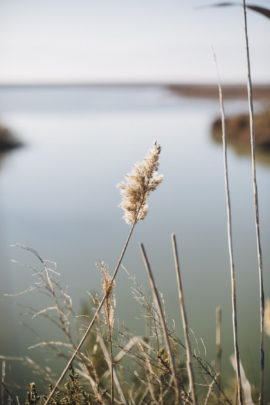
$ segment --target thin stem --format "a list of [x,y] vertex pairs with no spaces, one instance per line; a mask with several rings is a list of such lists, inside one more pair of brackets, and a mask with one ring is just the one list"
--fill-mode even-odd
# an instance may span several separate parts
[[192,356],[191,347],[188,330],[188,324],[187,317],[185,309],[183,291],[182,282],[180,272],[180,268],[179,264],[178,253],[175,234],[172,234],[171,238],[172,240],[173,251],[178,287],[179,300],[182,318],[182,322],[185,336],[186,348],[186,353],[187,361],[186,359],[189,382],[189,391],[191,392],[193,404],[196,405],[197,403],[197,399],[195,387],[193,367],[192,366]]
[[215,382],[215,380],[213,380],[209,386],[209,387],[206,398],[205,397],[204,405],[207,405],[210,395],[213,389],[213,386]]
[[150,266],[144,247],[141,242],[140,246],[145,266],[153,292],[155,298],[158,306],[160,317],[162,327],[164,335],[164,339],[166,344],[169,358],[171,366],[172,377],[174,382],[175,393],[176,403],[181,404],[180,386],[179,385],[176,373],[176,368],[174,359],[170,342],[169,335],[166,323],[164,314],[162,308],[160,299],[158,291],[156,287],[152,272]]
[[[123,393],[117,374],[116,370],[114,368],[113,377],[114,381],[114,385],[116,388],[118,392],[122,404],[127,405],[127,402]],[[110,368],[111,361],[110,356],[107,350],[106,346],[102,337],[100,333],[97,333],[97,336],[99,343],[104,355],[104,357],[107,363],[109,368]]]
[[258,195],[256,176],[255,149],[254,119],[253,100],[253,93],[251,75],[249,44],[247,26],[246,4],[245,0],[243,0],[244,27],[246,51],[247,73],[247,86],[249,107],[250,127],[251,156],[252,164],[252,171],[253,191],[254,197],[255,219],[258,263],[259,280],[260,298],[260,396],[259,401],[260,405],[263,405],[264,387],[264,313],[265,307],[264,296],[263,273],[262,256],[262,252],[260,234],[259,218]]
[[[221,324],[222,314],[221,307],[217,307],[216,310],[216,348],[217,362],[217,366],[218,378],[217,376],[219,388],[221,388],[222,380],[222,353],[221,334]],[[220,404],[220,390],[218,390],[218,404]]]
[[87,328],[78,345],[76,349],[73,353],[71,357],[59,378],[54,387],[50,393],[44,405],[48,405],[49,401],[50,401],[59,385],[65,376],[71,364],[78,354],[81,348],[94,324],[103,305],[107,298],[119,269],[125,253],[132,234],[135,226],[137,222],[135,220],[132,225],[118,262],[112,277],[110,283],[107,293],[105,293],[92,319]]
[[4,386],[6,371],[6,361],[4,360],[2,360],[2,366],[1,383],[1,405],[4,405],[4,395],[5,389],[4,391]]
[[[223,157],[224,163],[225,195],[226,193],[227,220],[227,224],[228,246],[230,262],[231,277],[232,295],[232,320],[233,326],[234,348],[236,364],[236,372],[237,384],[238,400],[241,405],[243,405],[242,390],[240,368],[240,360],[238,338],[237,316],[236,295],[236,289],[235,270],[233,253],[232,236],[231,204],[230,199],[230,195],[228,174],[227,151],[227,145],[224,108],[222,91],[221,84],[218,76],[218,82],[219,96],[221,116],[222,128]],[[216,60],[215,56],[214,54],[215,62]]]
[[113,357],[112,340],[112,334],[110,322],[110,320],[108,317],[109,338],[110,352],[110,360],[111,382],[111,404],[114,405],[114,382],[113,377],[114,379],[113,370]]

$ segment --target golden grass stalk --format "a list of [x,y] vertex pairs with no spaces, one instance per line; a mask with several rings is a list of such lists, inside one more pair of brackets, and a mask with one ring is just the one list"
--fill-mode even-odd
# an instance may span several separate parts
[[121,264],[127,248],[134,229],[138,221],[144,219],[147,213],[148,207],[146,201],[151,191],[154,191],[161,182],[163,178],[157,171],[159,166],[159,156],[162,148],[155,142],[153,147],[149,152],[142,162],[135,165],[131,174],[126,175],[126,183],[121,182],[118,186],[121,190],[123,200],[120,206],[124,209],[125,213],[124,218],[127,223],[131,225],[130,230],[119,259],[113,274],[107,291],[102,298],[96,311],[85,332],[67,364],[49,395],[44,405],[48,405],[56,390],[68,371],[71,364],[79,353],[81,348],[94,324],[107,298],[115,279]]
[[187,369],[189,381],[189,392],[191,392],[192,400],[193,404],[196,405],[197,403],[197,399],[195,387],[194,374],[192,364],[192,356],[191,347],[188,330],[188,324],[184,301],[182,282],[181,278],[179,262],[177,246],[175,234],[172,234],[171,238],[172,240],[173,251],[174,257],[178,288],[179,300],[182,318],[182,322],[184,331],[186,346],[186,359]]
[[150,266],[143,244],[140,244],[141,251],[143,258],[145,266],[149,279],[152,290],[157,303],[163,332],[171,368],[172,375],[174,383],[175,395],[176,403],[180,404],[182,403],[181,398],[181,389],[177,378],[176,369],[174,358],[169,338],[168,328],[167,327],[159,295],[153,276]]
[[259,280],[260,300],[260,396],[259,401],[260,405],[263,405],[264,389],[264,306],[265,308],[264,295],[263,270],[262,257],[262,252],[260,234],[259,212],[258,201],[258,193],[256,175],[255,145],[254,120],[253,97],[253,92],[251,76],[250,58],[249,49],[249,44],[247,26],[246,1],[243,0],[244,28],[246,52],[247,72],[247,85],[249,109],[250,125],[251,160],[252,162],[252,171],[253,193],[254,197],[255,219],[258,265]]
[[106,317],[105,322],[108,327],[109,336],[110,354],[110,363],[111,385],[111,404],[114,405],[114,367],[113,360],[112,337],[112,330],[114,323],[114,309],[111,304],[112,293],[115,283],[111,283],[111,278],[107,270],[107,268],[104,262],[100,262],[98,266],[103,275],[103,285],[102,285],[104,293],[106,296],[106,300],[105,311]]

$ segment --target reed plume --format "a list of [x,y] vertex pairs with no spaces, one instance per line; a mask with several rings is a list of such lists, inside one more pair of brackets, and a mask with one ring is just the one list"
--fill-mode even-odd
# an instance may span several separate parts
[[120,206],[124,211],[124,215],[123,217],[128,224],[133,224],[133,223],[144,219],[148,211],[148,206],[146,202],[150,192],[155,190],[164,177],[158,173],[159,163],[159,158],[161,147],[155,142],[152,148],[142,162],[135,164],[131,173],[130,173],[125,176],[126,182],[119,183],[118,186],[120,188],[123,199]]
[[70,366],[79,353],[81,348],[94,324],[108,296],[108,293],[111,289],[123,259],[135,226],[139,220],[143,220],[146,216],[148,207],[146,203],[148,197],[151,191],[154,191],[161,182],[164,176],[158,174],[159,160],[159,156],[162,148],[155,142],[152,148],[142,162],[135,165],[132,172],[126,175],[126,183],[122,182],[117,186],[120,188],[123,200],[119,206],[125,210],[124,218],[131,227],[128,236],[121,253],[108,287],[108,292],[104,294],[96,311],[85,332],[80,341],[66,365],[55,385],[46,400],[44,405],[48,405],[51,399],[54,395],[59,385],[65,376]]
[[108,272],[106,264],[102,261],[99,263],[97,263],[97,266],[100,270],[103,276],[103,281],[102,288],[106,297],[106,306],[105,311],[107,320],[109,324],[110,328],[113,328],[114,322],[114,308],[115,306],[113,302],[112,304],[112,294],[115,284],[115,282],[111,283],[111,277]]

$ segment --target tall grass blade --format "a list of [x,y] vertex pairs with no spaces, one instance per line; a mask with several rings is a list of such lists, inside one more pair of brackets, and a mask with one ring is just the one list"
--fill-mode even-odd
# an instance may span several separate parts
[[236,288],[235,271],[233,251],[232,234],[231,206],[229,184],[228,170],[227,155],[227,142],[226,135],[225,116],[223,98],[222,90],[221,85],[215,53],[214,52],[214,57],[216,64],[218,76],[218,84],[220,107],[221,112],[222,132],[223,155],[224,167],[225,193],[226,195],[227,223],[228,246],[230,263],[231,278],[232,298],[232,320],[233,328],[234,348],[234,352],[236,364],[237,391],[238,395],[238,400],[240,405],[244,405],[243,404],[240,368],[240,360],[238,338],[237,312],[236,297]]
[[187,361],[186,359],[189,382],[190,387],[189,388],[190,393],[191,391],[193,405],[197,405],[197,399],[195,387],[194,374],[192,364],[192,355],[188,329],[188,324],[186,312],[184,303],[184,299],[182,283],[180,271],[180,267],[179,262],[177,246],[175,234],[172,234],[171,238],[172,240],[173,252],[175,264],[176,275],[177,277],[178,291],[180,307],[182,318],[182,322],[185,336],[186,348],[186,353]]
[[172,375],[174,383],[176,403],[180,404],[182,403],[179,383],[177,378],[176,369],[174,358],[169,338],[168,328],[167,327],[159,295],[153,276],[150,266],[143,244],[140,244],[141,251],[143,258],[145,266],[153,293],[156,300],[160,316],[161,323],[164,335],[164,339],[167,347],[167,350],[170,362]]
[[246,4],[245,0],[243,0],[244,31],[245,37],[247,72],[247,85],[249,109],[250,123],[250,135],[251,151],[252,171],[253,193],[254,197],[255,219],[255,223],[257,247],[258,268],[259,276],[260,304],[260,396],[259,403],[262,405],[264,396],[264,312],[265,308],[264,295],[263,272],[262,255],[260,232],[258,197],[258,193],[256,175],[255,146],[254,119],[253,96],[250,61],[249,45],[247,25]]
[[110,286],[109,286],[107,294],[104,295],[95,313],[84,334],[75,350],[56,383],[49,395],[44,405],[48,405],[51,399],[55,393],[59,385],[62,381],[68,371],[70,366],[76,357],[79,353],[82,346],[86,339],[96,320],[105,302],[113,284],[124,256],[125,253],[136,223],[135,221],[130,229],[126,242],[123,249],[116,267],[111,279]]

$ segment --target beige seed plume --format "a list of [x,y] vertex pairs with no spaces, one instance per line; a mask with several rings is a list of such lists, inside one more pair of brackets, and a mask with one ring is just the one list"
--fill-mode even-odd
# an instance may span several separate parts
[[123,217],[128,224],[132,224],[145,218],[148,210],[148,206],[146,202],[150,192],[155,190],[162,180],[163,176],[158,174],[159,158],[161,147],[155,142],[152,148],[142,162],[138,163],[133,166],[132,172],[125,176],[126,182],[119,183],[117,187],[120,188],[123,199],[120,205],[119,205],[125,212]]
[[[115,284],[115,282],[111,283],[112,279],[108,272],[106,264],[102,261],[97,263],[96,264],[96,265],[100,270],[103,276],[103,282],[102,286],[104,293],[106,296],[106,303],[105,310],[107,318],[108,321],[111,328],[113,327],[114,323],[114,316],[115,300],[112,296],[113,291]],[[112,298],[113,298],[113,302],[112,303]]]

